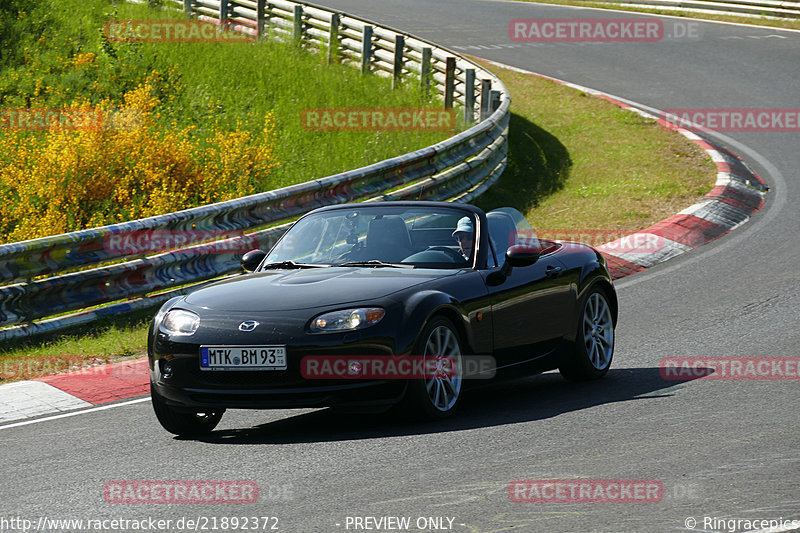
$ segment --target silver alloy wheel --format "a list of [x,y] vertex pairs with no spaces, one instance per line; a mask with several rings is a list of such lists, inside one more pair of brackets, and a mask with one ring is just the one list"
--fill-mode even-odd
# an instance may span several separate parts
[[610,309],[605,299],[599,292],[590,294],[585,307],[583,327],[586,352],[590,363],[596,370],[605,370],[610,363],[614,347],[614,328]]
[[436,370],[429,378],[426,374],[425,386],[432,406],[440,411],[445,412],[453,408],[460,395],[462,380],[462,374],[461,351],[457,336],[448,326],[440,325],[433,329],[427,339],[424,352],[425,360],[425,368],[427,373],[427,361],[431,358],[437,361]]

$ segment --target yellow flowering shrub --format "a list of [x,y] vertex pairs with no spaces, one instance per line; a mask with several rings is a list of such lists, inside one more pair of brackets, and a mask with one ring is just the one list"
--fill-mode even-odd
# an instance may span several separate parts
[[96,55],[93,53],[89,52],[87,53],[80,53],[76,55],[71,59],[75,67],[81,67],[95,63]]
[[[45,130],[37,132],[0,128],[0,242],[12,242],[57,234],[160,214],[239,197],[270,188],[268,177],[276,165],[274,117],[269,114],[259,135],[239,129],[218,132],[208,139],[195,139],[192,127],[182,129],[158,125],[156,109],[159,103],[152,84],[146,81],[124,95],[124,104],[113,109],[108,101],[93,109],[89,116],[102,118],[92,127],[72,129],[57,121]],[[78,116],[90,109],[77,102],[69,110]],[[87,54],[75,58],[76,63],[89,64],[95,59]]]

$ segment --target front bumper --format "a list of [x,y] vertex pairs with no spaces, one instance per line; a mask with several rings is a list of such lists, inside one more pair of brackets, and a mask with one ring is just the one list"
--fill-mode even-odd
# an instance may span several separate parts
[[405,393],[405,382],[367,382],[347,383],[336,385],[282,389],[262,388],[248,389],[179,387],[157,380],[153,384],[157,393],[171,406],[195,410],[206,409],[259,409],[328,407],[351,408],[391,406],[400,401]]
[[[148,353],[150,360],[150,379],[156,393],[170,406],[191,409],[216,408],[264,409],[269,408],[389,406],[401,400],[405,393],[407,382],[402,380],[326,379],[308,379],[302,376],[301,362],[305,356],[369,356],[392,357],[396,350],[393,327],[389,324],[378,324],[364,331],[323,334],[308,334],[304,328],[306,320],[295,320],[283,315],[280,329],[270,328],[264,333],[249,334],[229,333],[242,321],[242,316],[218,317],[213,330],[200,330],[191,337],[172,338],[156,330],[151,333]],[[287,370],[201,370],[199,353],[201,345],[286,345]],[[166,362],[171,368],[171,373],[164,372]]]

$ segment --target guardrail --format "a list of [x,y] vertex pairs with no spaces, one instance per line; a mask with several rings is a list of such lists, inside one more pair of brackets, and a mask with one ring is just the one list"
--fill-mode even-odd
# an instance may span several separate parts
[[749,16],[765,16],[781,18],[795,18],[800,17],[800,2],[796,1],[766,0],[755,1],[743,0],[595,0],[605,3],[635,6],[638,5],[664,7],[677,10],[682,9],[696,10],[714,12],[721,12]]
[[[189,16],[210,17],[224,25],[233,25],[262,37],[290,38],[300,45],[314,47],[359,65],[364,73],[376,72],[398,79],[417,78],[422,88],[438,91],[447,108],[460,103],[467,123],[479,122],[463,132],[432,146],[357,169],[264,193],[144,219],[0,246],[0,340],[47,332],[154,305],[219,276],[239,271],[239,252],[219,252],[243,248],[243,243],[268,249],[298,216],[317,206],[354,201],[421,199],[469,202],[495,182],[505,168],[510,98],[500,79],[469,60],[429,42],[395,30],[373,25],[362,19],[306,4],[283,0],[171,0],[183,6]],[[136,256],[107,245],[112,238],[143,231],[248,233],[218,242]]]

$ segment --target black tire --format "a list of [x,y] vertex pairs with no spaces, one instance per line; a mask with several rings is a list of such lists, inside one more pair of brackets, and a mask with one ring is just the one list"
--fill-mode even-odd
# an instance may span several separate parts
[[178,410],[168,405],[158,394],[151,382],[150,388],[152,404],[157,418],[162,427],[169,432],[183,437],[192,437],[204,435],[212,431],[220,421],[225,411],[224,409],[213,411],[199,411],[195,412]]
[[462,348],[463,344],[457,330],[451,321],[441,315],[433,318],[425,327],[414,351],[414,355],[428,357],[446,356],[453,359],[452,372],[409,381],[404,399],[398,406],[397,410],[403,417],[418,420],[440,420],[451,416],[456,410],[462,397],[463,373]]
[[566,379],[573,381],[581,381],[601,378],[607,374],[612,362],[615,342],[614,321],[606,292],[601,287],[594,287],[587,295],[582,305],[574,344],[568,350],[559,368],[561,375]]

